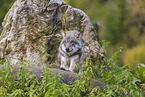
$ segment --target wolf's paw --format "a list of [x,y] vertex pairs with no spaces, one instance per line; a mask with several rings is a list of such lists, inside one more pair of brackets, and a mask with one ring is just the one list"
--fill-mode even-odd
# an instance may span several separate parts
[[62,70],[72,72],[70,70],[63,68],[59,68]]
[[63,70],[67,71],[66,70],[66,69],[61,67],[60,69]]
[[66,66],[61,65],[60,68],[62,70],[63,70],[67,71],[68,69],[68,67]]

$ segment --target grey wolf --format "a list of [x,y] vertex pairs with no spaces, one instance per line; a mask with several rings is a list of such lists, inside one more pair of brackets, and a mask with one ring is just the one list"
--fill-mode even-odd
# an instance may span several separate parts
[[79,70],[79,73],[82,73],[83,72],[82,65],[83,60],[84,56],[84,48],[83,41],[81,33],[76,30],[73,30],[69,31],[63,33],[63,38],[60,44],[59,49],[58,55],[57,58],[59,64],[61,69],[66,70],[73,72],[74,71]]

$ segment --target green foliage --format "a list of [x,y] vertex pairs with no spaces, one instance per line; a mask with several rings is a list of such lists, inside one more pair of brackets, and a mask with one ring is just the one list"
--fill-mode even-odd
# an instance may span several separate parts
[[[118,54],[122,51],[121,47],[117,52],[113,53],[111,57],[107,59],[107,63],[106,65],[96,66],[92,63],[90,59],[86,60],[86,62],[84,62],[84,69],[83,73],[79,75],[77,80],[71,85],[64,84],[61,79],[63,77],[59,74],[57,75],[50,72],[48,68],[44,68],[42,72],[43,72],[41,79],[36,78],[36,74],[31,74],[32,70],[33,69],[29,69],[29,73],[24,70],[29,68],[29,66],[26,66],[22,61],[19,66],[18,73],[14,76],[12,72],[13,68],[7,60],[0,62],[4,64],[0,68],[0,96],[5,97],[13,96],[16,97],[55,97],[79,97],[83,95],[87,96],[88,97],[121,97],[125,96],[130,97],[144,97],[145,95],[145,85],[144,87],[145,81],[145,65],[143,64],[138,65],[135,69],[130,68],[130,66],[118,67],[118,62],[117,58],[119,57]],[[104,86],[104,90],[101,90],[97,87],[93,88],[90,84],[90,78],[93,78],[103,82]],[[105,46],[109,44],[104,42]]]
[[[88,87],[90,83],[89,79],[91,78],[90,73],[86,73],[89,71],[89,67],[88,66],[88,71],[85,71],[79,79],[74,82],[74,84],[70,85],[70,86],[63,83],[62,82],[62,78],[60,74],[57,75],[50,72],[49,69],[45,68],[44,67],[42,77],[41,79],[37,79],[35,74],[31,74],[32,70],[30,68],[28,73],[24,70],[27,69],[31,66],[27,66],[22,62],[20,63],[17,75],[13,75],[13,66],[9,64],[8,60],[6,60],[0,68],[0,96],[4,96],[5,97],[9,96],[16,97],[52,97],[56,96],[57,97],[71,97],[75,96],[77,97],[86,92],[87,91],[91,91],[91,87]],[[6,67],[8,68],[5,68]]]
[[145,63],[144,57],[145,59],[145,54],[144,49],[145,51],[145,45],[143,44],[140,45],[131,49],[129,49],[125,52],[124,59],[123,59],[125,64],[129,64],[135,67],[137,64],[141,63]]

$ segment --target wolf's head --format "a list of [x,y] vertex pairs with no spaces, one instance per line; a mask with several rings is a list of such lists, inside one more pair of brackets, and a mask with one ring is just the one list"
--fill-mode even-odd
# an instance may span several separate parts
[[67,53],[68,55],[75,54],[73,53],[78,52],[82,50],[83,48],[83,41],[81,33],[75,30],[71,30],[73,31],[68,31],[64,33],[63,38],[60,44],[60,48],[61,48],[63,52]]

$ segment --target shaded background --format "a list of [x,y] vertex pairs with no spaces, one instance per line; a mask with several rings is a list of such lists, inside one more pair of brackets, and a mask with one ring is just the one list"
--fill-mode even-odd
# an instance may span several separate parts
[[[121,66],[125,64],[130,64],[131,66],[135,66],[139,63],[145,63],[145,15],[145,0],[63,0],[65,1],[70,5],[73,7],[78,8],[84,11],[90,18],[93,23],[96,24],[102,25],[102,29],[100,33],[100,38],[101,40],[105,40],[110,43],[110,44],[107,49],[106,53],[107,57],[110,57],[112,53],[116,51],[119,47],[123,47],[124,49],[119,58],[119,65]],[[0,29],[1,27],[0,32],[1,34],[2,26],[2,22],[5,15],[9,9],[13,4],[15,0],[0,0]]]

